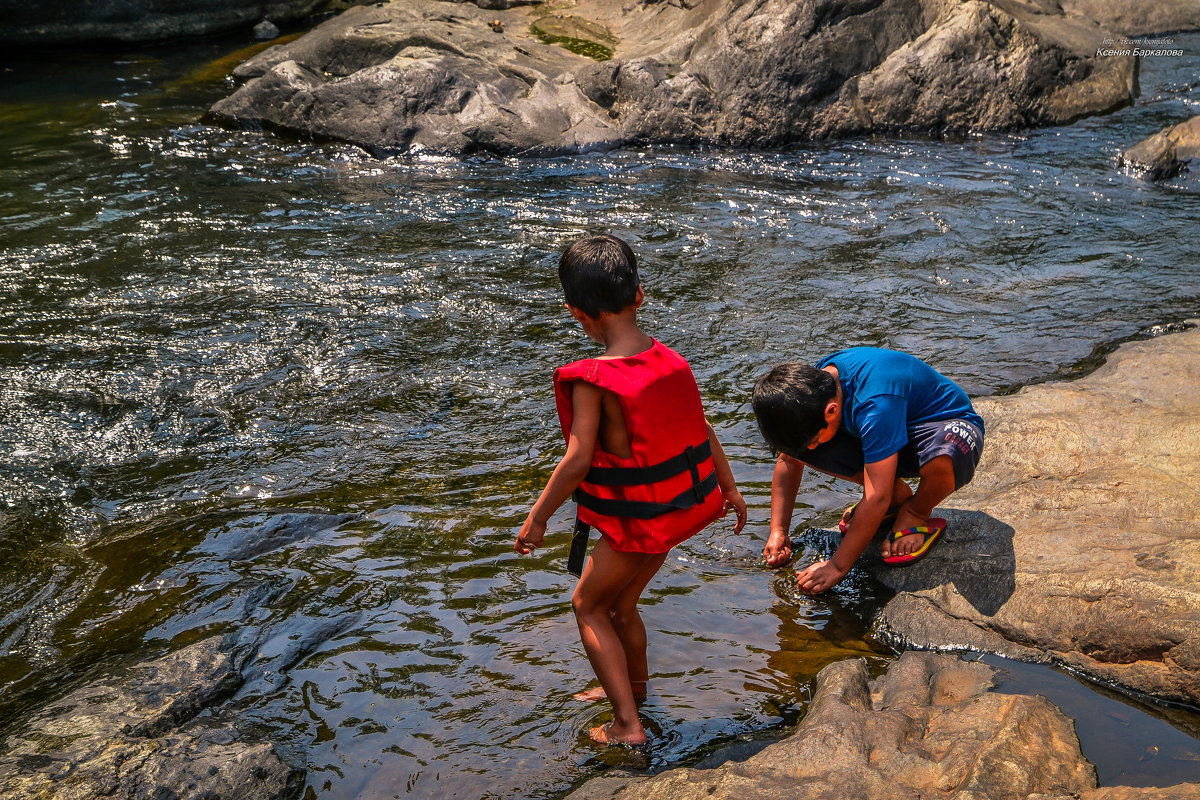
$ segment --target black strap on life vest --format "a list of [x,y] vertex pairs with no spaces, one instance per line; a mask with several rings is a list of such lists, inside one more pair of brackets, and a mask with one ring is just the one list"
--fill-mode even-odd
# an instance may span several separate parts
[[581,576],[582,570],[586,556],[587,546],[590,533],[590,526],[576,517],[570,548],[567,567],[569,572],[577,577]]
[[[679,455],[646,467],[592,467],[584,479],[588,483],[607,486],[626,486],[656,483],[684,472],[691,472],[692,485],[671,500],[664,502],[639,501],[596,497],[579,487],[572,496],[577,505],[607,516],[641,519],[651,519],[671,511],[687,509],[703,503],[707,497],[719,484],[715,470],[702,481],[699,475],[699,465],[711,457],[711,444],[706,438],[700,445],[688,447]],[[590,527],[577,518],[567,568],[572,574],[581,575]]]

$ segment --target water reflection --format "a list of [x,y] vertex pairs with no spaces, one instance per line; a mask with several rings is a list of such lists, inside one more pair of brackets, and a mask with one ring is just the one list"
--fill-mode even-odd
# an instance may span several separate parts
[[[177,79],[226,51],[215,41],[138,58],[81,57],[26,68],[0,89],[0,465],[0,713],[7,723],[100,665],[230,630],[255,648],[236,705],[248,731],[288,744],[307,766],[313,794],[339,797],[552,797],[615,757],[586,743],[586,731],[608,712],[570,698],[592,679],[569,612],[570,577],[561,569],[569,511],[552,521],[561,544],[518,562],[510,539],[562,447],[548,386],[552,369],[590,347],[562,310],[553,264],[562,245],[581,234],[609,228],[633,242],[645,265],[647,328],[688,356],[752,511],[746,535],[719,524],[678,549],[646,594],[653,692],[643,711],[657,736],[648,768],[680,763],[715,743],[794,721],[806,701],[806,681],[828,662],[850,655],[880,656],[865,627],[879,601],[864,575],[819,601],[796,596],[788,577],[759,567],[771,466],[748,416],[747,389],[766,365],[859,343],[912,350],[977,394],[1046,375],[1146,323],[1200,314],[1200,281],[1192,246],[1200,204],[1191,177],[1153,188],[1113,172],[1111,154],[1197,101],[1197,87],[1166,92],[1182,80],[1179,64],[1147,64],[1141,79],[1156,104],[1057,131],[959,142],[852,142],[783,154],[639,152],[537,161],[367,158],[351,147],[297,143],[207,127],[196,116],[223,87]],[[828,526],[849,496],[849,486],[808,477],[797,518]],[[809,534],[802,558],[816,558],[830,543]]]

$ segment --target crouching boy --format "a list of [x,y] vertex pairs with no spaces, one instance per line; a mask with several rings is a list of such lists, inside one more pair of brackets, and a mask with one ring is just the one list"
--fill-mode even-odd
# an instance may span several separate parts
[[[812,366],[796,363],[778,364],[756,382],[751,403],[766,444],[779,453],[773,475],[771,525],[763,556],[774,567],[792,557],[788,533],[804,466],[863,485],[862,500],[846,509],[840,525],[844,538],[832,557],[797,572],[800,590],[815,594],[829,589],[844,577],[881,527],[889,532],[881,547],[884,562],[892,566],[912,563],[926,554],[947,526],[944,519],[930,517],[935,506],[971,480],[982,451],[984,438],[983,421],[962,389],[914,356],[886,349],[859,347],[836,352]],[[919,478],[915,493],[902,478]]]

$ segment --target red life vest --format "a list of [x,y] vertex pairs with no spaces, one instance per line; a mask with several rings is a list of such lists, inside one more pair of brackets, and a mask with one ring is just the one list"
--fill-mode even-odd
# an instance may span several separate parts
[[573,417],[572,384],[579,379],[610,391],[618,397],[630,443],[631,458],[621,458],[596,447],[589,472],[576,493],[578,521],[595,527],[608,537],[614,550],[661,554],[704,528],[721,515],[724,503],[718,488],[699,391],[689,365],[680,355],[656,340],[651,348],[634,356],[609,359],[587,359],[557,369],[554,376],[556,406],[565,438],[569,438]]

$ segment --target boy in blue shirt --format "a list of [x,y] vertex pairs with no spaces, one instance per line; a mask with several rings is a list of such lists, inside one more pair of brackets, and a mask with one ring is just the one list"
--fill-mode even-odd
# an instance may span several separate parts
[[[785,563],[791,556],[788,532],[804,466],[863,485],[863,499],[846,510],[840,525],[844,538],[834,555],[797,573],[800,590],[813,595],[831,588],[844,577],[884,524],[890,532],[881,547],[884,562],[890,565],[910,564],[923,556],[946,528],[945,520],[929,516],[937,504],[971,480],[983,448],[983,421],[962,389],[914,356],[880,348],[855,347],[829,355],[813,366],[790,362],[778,365],[756,382],[752,403],[761,433],[769,446],[779,454],[773,475],[771,529],[763,554],[771,567]],[[920,478],[915,493],[902,478]]]

